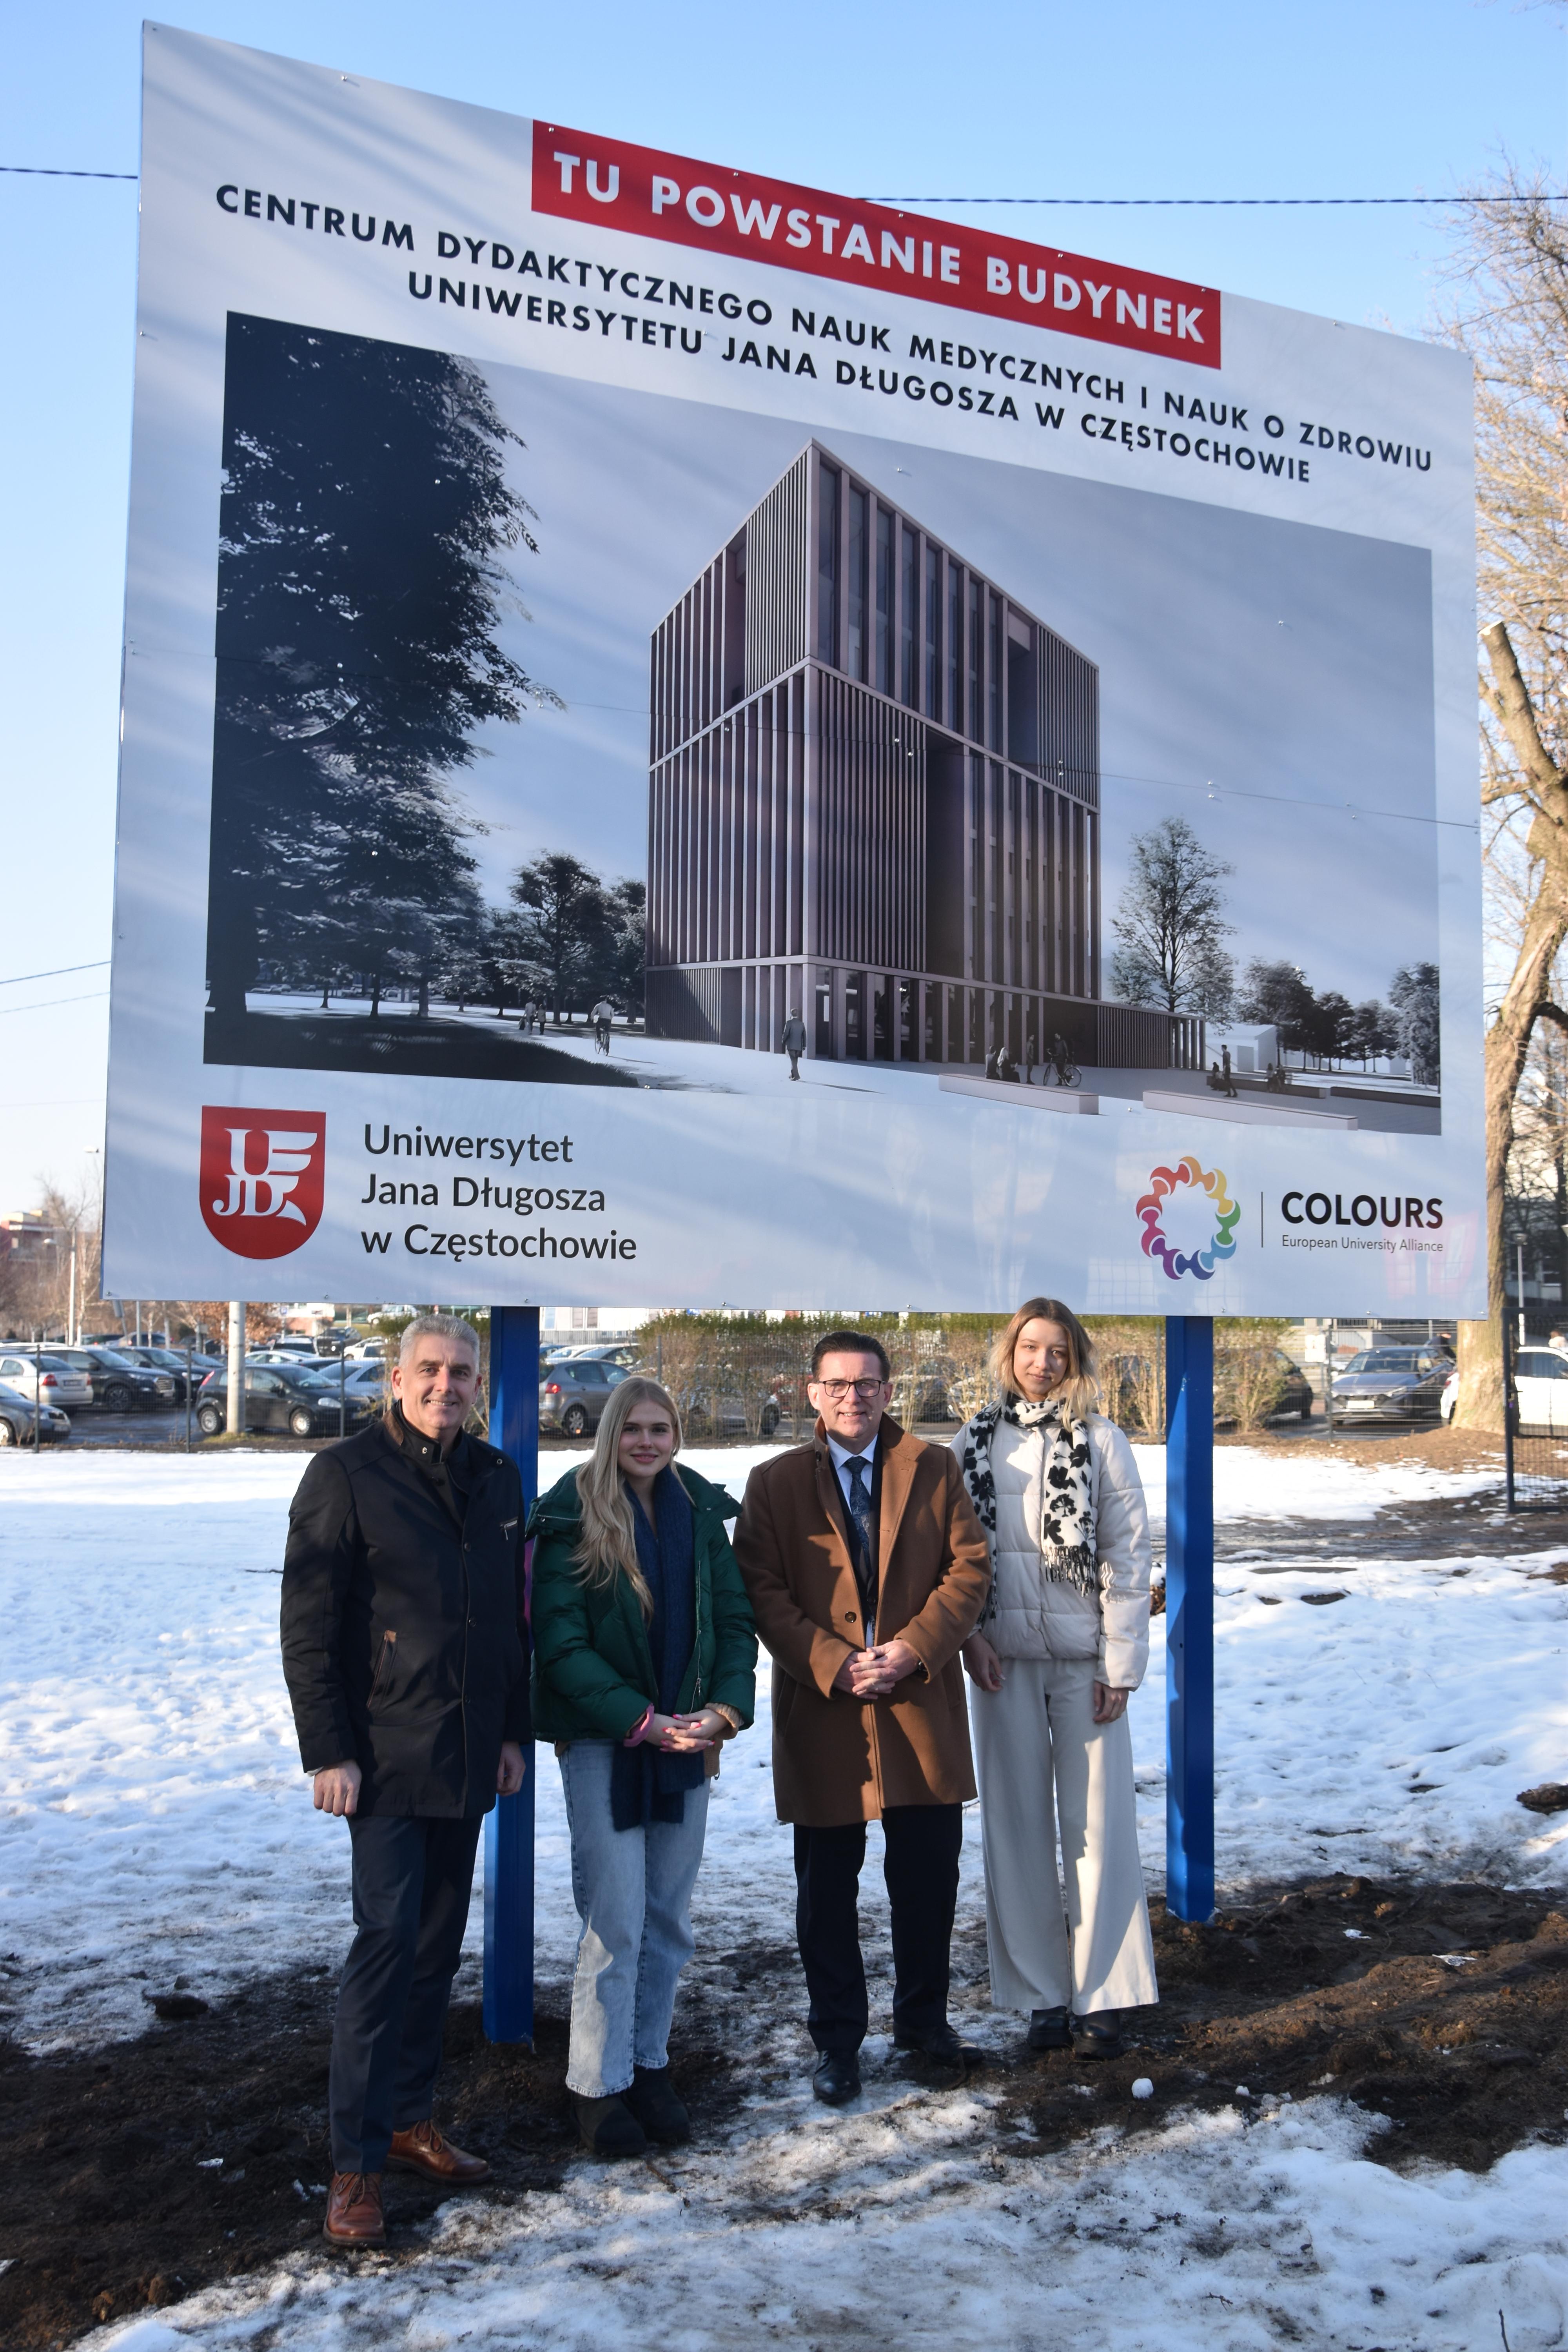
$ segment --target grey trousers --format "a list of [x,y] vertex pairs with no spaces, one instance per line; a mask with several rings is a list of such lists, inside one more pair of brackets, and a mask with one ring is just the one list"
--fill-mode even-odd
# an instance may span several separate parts
[[1016,2012],[1068,2006],[1079,2015],[1153,2003],[1158,2000],[1150,1927],[1137,1840],[1131,1742],[1127,1717],[1099,1727],[1092,1720],[1093,1661],[1003,1659],[1004,1689],[992,1695],[971,1685],[970,1699],[981,1807],[992,2002]]

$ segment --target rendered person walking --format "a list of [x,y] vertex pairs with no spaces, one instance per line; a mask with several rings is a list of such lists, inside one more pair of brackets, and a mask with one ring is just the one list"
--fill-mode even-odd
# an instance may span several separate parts
[[994,1575],[984,1613],[963,1654],[973,1685],[971,1708],[979,1777],[993,2005],[1029,2013],[1031,2049],[1073,2048],[1080,2057],[1116,2056],[1121,2048],[1119,2011],[1159,1999],[1138,1843],[1131,1748],[1125,1706],[1147,1667],[1151,1560],[1146,1507],[1131,1449],[1121,1430],[1097,1412],[1091,1343],[1078,1318],[1058,1300],[1034,1297],[1016,1311],[994,1348],[991,1366],[1005,1400],[975,1415],[952,1442],[968,1493],[987,1536]]
[[781,1034],[780,1047],[790,1057],[790,1079],[799,1081],[798,1063],[806,1047],[806,1031],[799,1007],[791,1006]]
[[447,2140],[432,2116],[450,1987],[461,1955],[479,1831],[496,1797],[521,1788],[531,1737],[522,1579],[519,1561],[521,1486],[515,1463],[463,1428],[479,1391],[479,1347],[472,1326],[451,1315],[418,1315],[403,1331],[386,1415],[362,1433],[326,1447],[310,1462],[291,1505],[280,1601],[283,1663],[305,1770],[313,1774],[315,1806],[349,1822],[355,1935],[341,1984],[331,2048],[329,2098],[333,2170],[323,2234],[345,2248],[384,2243],[382,2173],[390,2165],[458,2189],[487,2179],[490,2167]]
[[952,1456],[914,1438],[889,1415],[889,1362],[877,1339],[840,1330],[817,1342],[808,1394],[818,1417],[813,1439],[752,1469],[734,1546],[763,1638],[773,1658],[773,1777],[778,1816],[794,1825],[798,1943],[809,1995],[808,2028],[818,2055],[812,2088],[826,2105],[841,2105],[860,2091],[858,2054],[869,2021],[857,1905],[868,1821],[881,1820],[892,1920],[894,2042],[952,2070],[963,2065],[963,2044],[946,2018],[964,1801],[975,1793],[957,1652],[980,1614],[989,1582],[984,1541]]
[[678,1979],[693,1948],[689,1904],[703,1852],[710,1775],[718,1769],[718,1744],[752,1723],[757,1645],[753,1620],[724,1528],[737,1507],[722,1490],[672,1460],[681,1441],[678,1411],[668,1391],[649,1379],[631,1378],[617,1387],[599,1424],[593,1456],[541,1498],[531,1516],[535,1722],[539,1737],[556,1741],[570,1825],[574,1898],[582,1924],[574,1988],[567,2079],[584,2147],[603,2158],[641,2155],[650,2139],[672,2145],[690,2137],[688,2113],[668,2083],[668,2042]]

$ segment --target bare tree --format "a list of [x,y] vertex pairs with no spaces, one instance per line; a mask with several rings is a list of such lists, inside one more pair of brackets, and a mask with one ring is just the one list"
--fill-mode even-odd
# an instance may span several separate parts
[[1515,1105],[1538,1020],[1568,1024],[1552,992],[1554,967],[1568,929],[1568,227],[1541,176],[1526,177],[1510,166],[1482,192],[1493,201],[1461,205],[1443,331],[1472,353],[1477,368],[1479,588],[1488,667],[1480,678],[1485,807],[1499,812],[1487,846],[1492,867],[1512,853],[1515,914],[1511,971],[1493,1006],[1485,1044],[1489,1320],[1459,1325],[1458,1422],[1495,1429],[1502,1423],[1501,1328],[1505,1198],[1515,1129]]

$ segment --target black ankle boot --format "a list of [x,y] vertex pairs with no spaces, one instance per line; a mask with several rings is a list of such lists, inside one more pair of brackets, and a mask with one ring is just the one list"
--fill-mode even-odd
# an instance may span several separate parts
[[1074,2016],[1070,2022],[1073,2052],[1080,2059],[1114,2059],[1123,2054],[1123,2045],[1119,2011],[1106,2011],[1083,2017]]
[[1030,2052],[1044,2052],[1068,2049],[1072,2041],[1066,2007],[1032,2011],[1026,2040]]
[[634,2083],[623,2095],[626,2105],[648,2137],[663,2145],[679,2145],[690,2139],[690,2125],[688,2112],[670,2086],[668,2065],[662,2069],[634,2068]]

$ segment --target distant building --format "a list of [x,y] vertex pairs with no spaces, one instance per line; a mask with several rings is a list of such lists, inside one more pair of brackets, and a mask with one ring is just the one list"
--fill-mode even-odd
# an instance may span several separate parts
[[42,1213],[36,1212],[16,1212],[0,1216],[0,1257],[8,1257],[16,1265],[37,1265],[46,1261],[54,1264],[57,1228],[47,1223]]
[[815,1058],[978,1063],[1002,1045],[1019,1061],[1061,1033],[1079,1063],[1104,1066],[1202,1067],[1199,1020],[1100,1000],[1098,674],[1095,665],[813,440],[653,633],[646,1017],[649,1034],[775,1051],[789,1006],[801,1008]]

